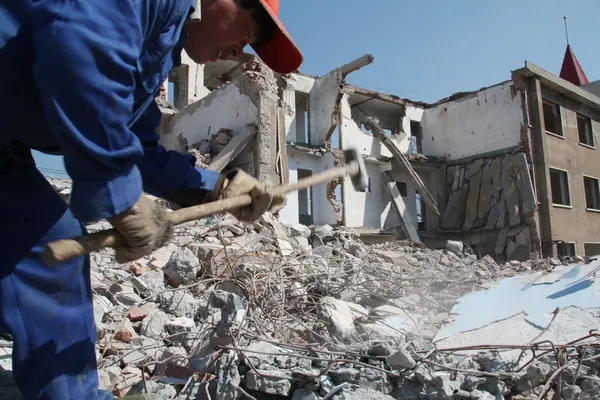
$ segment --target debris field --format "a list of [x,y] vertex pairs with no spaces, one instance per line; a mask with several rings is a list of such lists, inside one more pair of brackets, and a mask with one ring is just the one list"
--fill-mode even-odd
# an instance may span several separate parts
[[[429,249],[409,241],[367,245],[351,229],[304,225],[282,226],[274,215],[266,214],[256,224],[243,224],[226,214],[177,226],[172,243],[143,259],[127,264],[116,264],[109,249],[91,255],[94,312],[98,331],[97,347],[100,385],[119,397],[127,394],[156,393],[160,399],[264,399],[325,400],[562,398],[567,399],[600,399],[600,357],[599,308],[589,308],[586,332],[563,342],[527,339],[518,343],[488,343],[483,333],[464,346],[454,346],[436,337],[460,318],[457,305],[470,294],[489,291],[501,281],[526,274],[546,275],[567,263],[555,259],[497,264],[490,256],[478,259],[460,242],[448,242],[445,249]],[[2,338],[0,399],[21,399],[10,379],[11,338]],[[70,181],[50,179],[56,190],[68,199]],[[87,226],[90,232],[111,227],[102,221]],[[571,265],[585,265],[585,260],[573,259]]]

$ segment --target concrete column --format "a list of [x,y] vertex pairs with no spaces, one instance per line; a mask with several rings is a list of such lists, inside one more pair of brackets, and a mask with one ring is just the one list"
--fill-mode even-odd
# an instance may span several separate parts
[[541,242],[542,257],[549,257],[553,256],[551,216],[551,188],[550,181],[543,142],[545,131],[541,90],[541,85],[538,79],[533,78],[528,80],[526,87],[528,92],[529,108],[529,115],[532,127],[531,132],[531,152],[534,168],[536,189],[538,205],[539,235]]

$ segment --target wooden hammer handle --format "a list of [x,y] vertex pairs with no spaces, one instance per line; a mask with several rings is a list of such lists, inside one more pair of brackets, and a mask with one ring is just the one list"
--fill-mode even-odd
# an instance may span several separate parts
[[[73,238],[60,240],[46,244],[43,256],[43,260],[47,265],[54,266],[64,261],[108,247],[114,248],[125,244],[124,239],[114,228]],[[248,194],[238,197],[206,203],[181,209],[168,213],[168,217],[175,226],[187,222],[230,211],[237,208],[251,205],[252,199]],[[358,169],[351,163],[344,167],[332,169],[319,174],[308,177],[289,185],[279,186],[273,190],[280,194],[285,194],[289,192],[306,188],[339,177],[354,173]]]

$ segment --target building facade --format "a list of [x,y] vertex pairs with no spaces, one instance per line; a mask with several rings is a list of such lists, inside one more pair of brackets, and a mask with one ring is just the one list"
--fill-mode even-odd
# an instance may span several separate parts
[[351,183],[341,179],[289,194],[286,206],[277,214],[280,221],[287,224],[337,224],[417,239],[431,247],[441,247],[447,239],[462,240],[479,256],[488,255],[503,260],[551,256],[594,255],[600,252],[600,232],[596,218],[600,218],[600,158],[596,157],[596,136],[600,121],[600,101],[578,65],[563,65],[562,78],[526,61],[525,66],[512,72],[511,79],[477,91],[458,93],[431,105],[346,84],[346,75],[373,62],[369,54],[318,77],[301,74],[275,75],[251,55],[239,62],[222,61],[201,66],[188,64],[178,68],[165,85],[164,97],[176,106],[165,108],[161,142],[168,148],[186,152],[192,147],[211,161],[214,168],[238,166],[273,184],[291,183],[343,163],[341,149],[356,148],[363,155],[369,176],[367,192],[355,192]]

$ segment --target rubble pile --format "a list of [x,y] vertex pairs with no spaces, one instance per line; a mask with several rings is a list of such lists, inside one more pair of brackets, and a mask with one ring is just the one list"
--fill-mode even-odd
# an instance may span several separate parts
[[192,154],[196,159],[196,166],[203,168],[207,168],[212,161],[225,147],[231,140],[233,136],[233,132],[228,129],[220,129],[217,133],[213,134],[197,143],[188,146],[187,140],[182,135],[181,140],[185,141],[183,151]]
[[[593,333],[579,341],[560,346],[545,342],[521,347],[520,358],[513,363],[500,356],[501,348],[488,346],[442,349],[431,342],[441,326],[452,319],[452,308],[462,295],[492,286],[495,280],[525,271],[554,269],[557,260],[516,262],[499,265],[489,257],[478,259],[460,242],[448,242],[445,249],[433,250],[405,241],[365,246],[350,229],[335,229],[329,226],[282,226],[273,215],[265,214],[257,224],[243,224],[226,214],[177,226],[172,243],[143,259],[123,265],[116,265],[110,249],[91,254],[95,317],[98,329],[99,384],[118,396],[137,393],[156,393],[160,399],[254,399],[333,400],[478,398],[482,399],[527,398],[560,392],[564,399],[591,399],[600,394],[600,336]],[[88,226],[89,232],[110,227],[103,221]]]

